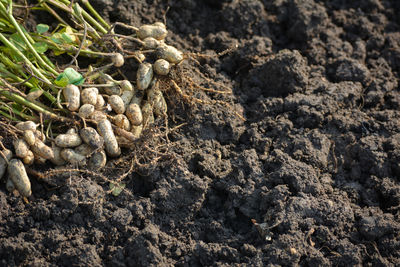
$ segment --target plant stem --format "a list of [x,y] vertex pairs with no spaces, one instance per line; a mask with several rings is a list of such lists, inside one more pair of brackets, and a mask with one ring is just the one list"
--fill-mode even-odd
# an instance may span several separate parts
[[[102,27],[92,16],[83,9],[81,9],[82,14],[84,18],[97,28],[101,33],[106,34],[107,32],[107,30]],[[61,2],[65,4],[66,5],[70,5],[70,1],[68,0],[58,0]],[[76,3],[75,2],[74,6],[76,5],[80,6]]]
[[82,2],[95,18],[108,30],[111,28],[109,24],[105,21],[93,7],[88,0],[82,0]]
[[[26,80],[21,78],[13,73],[8,71],[7,69],[1,68],[0,69],[0,76],[4,76],[1,78],[10,78],[14,79],[14,81],[18,83],[21,83]],[[30,88],[35,88],[35,86],[31,83],[27,81],[25,82],[23,84]],[[4,75],[1,75],[2,74]]]
[[11,108],[7,106],[0,106],[0,109],[7,111],[10,111],[15,114],[26,120],[37,121],[38,121],[38,118],[33,116],[28,115],[24,113],[13,108]]
[[69,7],[71,3],[67,0],[46,0],[47,2],[52,4],[52,5],[56,6],[72,15],[77,19],[80,21],[82,20],[81,16],[75,13],[81,13],[82,16],[92,25],[93,25],[94,34],[95,34],[97,39],[101,38],[99,34],[94,29],[95,28],[97,28],[100,32],[104,34],[108,31],[102,27],[99,23],[77,4],[73,4],[73,10]]
[[18,23],[17,23],[12,14],[12,1],[10,0],[9,3],[9,8],[8,12],[4,5],[0,2],[0,9],[7,14],[9,21],[13,24],[20,36],[26,44],[31,52],[42,66],[47,69],[55,75],[59,75],[59,73],[46,63],[44,59],[39,55],[33,47],[31,43]]
[[66,117],[60,116],[45,109],[37,105],[18,95],[7,90],[2,89],[4,90],[0,90],[0,94],[8,99],[17,103],[28,107],[38,112],[43,114],[53,120],[56,120],[64,122],[71,122],[75,121],[71,119]]
[[[47,83],[51,84],[51,82],[34,66],[25,56],[22,52],[18,49],[10,42],[8,40],[1,32],[0,35],[0,41],[1,41],[7,46],[15,53],[22,58],[29,67],[30,67],[34,74]],[[1,6],[1,2],[0,4]]]
[[[20,56],[30,68],[32,70],[33,74],[40,78],[41,79],[50,86],[51,89],[56,93],[59,91],[53,85],[37,68],[26,58],[24,54],[20,51],[11,43],[6,39],[4,35],[0,33],[0,41],[1,41],[5,44],[12,50]],[[53,104],[56,100],[56,98],[52,95],[46,91],[40,88],[43,92],[43,93]]]
[[15,121],[19,121],[17,119],[12,116],[8,113],[4,112],[0,110],[0,115],[1,115],[9,119]]
[[43,8],[51,14],[58,20],[63,24],[70,27],[68,23],[61,17],[59,16],[57,12],[52,9],[47,3],[43,2],[41,4]]
[[[24,93],[20,91],[16,88],[14,87],[5,80],[1,78],[0,79],[0,85],[1,85],[7,88],[11,91],[18,92],[21,97],[27,97]],[[37,86],[37,87],[42,93],[44,95],[53,103],[56,101],[55,97],[48,92],[44,90],[38,85]],[[30,101],[33,103],[37,105],[43,107],[41,108],[45,108],[47,107],[43,104],[39,102],[35,101]]]

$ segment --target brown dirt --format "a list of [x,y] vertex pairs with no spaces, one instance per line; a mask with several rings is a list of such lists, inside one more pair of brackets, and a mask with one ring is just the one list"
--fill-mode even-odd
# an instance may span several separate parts
[[[28,204],[6,192],[4,185],[0,186],[0,266],[225,266],[243,265],[260,266],[400,266],[400,96],[399,87],[400,57],[400,5],[398,0],[362,0],[350,1],[332,0],[228,1],[184,0],[158,1],[98,0],[94,4],[110,22],[120,21],[136,25],[162,20],[164,11],[171,6],[166,16],[170,43],[185,51],[215,54],[238,44],[238,49],[228,55],[201,60],[201,67],[186,61],[184,68],[196,68],[212,79],[233,88],[234,96],[208,95],[214,99],[236,102],[235,109],[247,118],[246,123],[221,106],[202,106],[181,112],[169,126],[188,123],[169,137],[178,144],[173,148],[173,160],[163,164],[146,177],[135,173],[126,178],[127,188],[117,198],[107,193],[107,185],[85,175],[68,177],[63,186],[49,189],[46,183],[32,179],[34,199]],[[273,227],[263,237],[252,223],[252,219]],[[201,78],[193,73],[194,80]]]

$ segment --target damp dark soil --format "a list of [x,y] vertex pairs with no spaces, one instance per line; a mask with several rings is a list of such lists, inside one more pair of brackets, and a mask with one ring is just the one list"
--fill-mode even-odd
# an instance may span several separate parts
[[[63,186],[51,188],[37,179],[32,179],[34,197],[27,203],[7,192],[2,184],[0,188],[0,266],[400,266],[400,96],[399,85],[400,63],[400,2],[396,0],[338,0],[212,1],[208,0],[132,1],[93,0],[96,9],[111,22],[119,21],[135,25],[163,20],[164,13],[169,31],[167,42],[186,52],[204,53],[212,56],[199,59],[200,65],[190,60],[183,65],[198,70],[209,78],[233,89],[233,96],[209,95],[205,97],[234,103],[234,110],[246,117],[244,122],[229,109],[219,105],[198,105],[182,111],[175,120],[170,120],[170,127],[186,122],[184,126],[169,135],[175,145],[171,151],[173,157],[147,175],[133,173],[125,179],[126,189],[117,197],[107,193],[108,186],[86,175],[66,177]],[[235,47],[231,53],[218,57],[217,53]]]

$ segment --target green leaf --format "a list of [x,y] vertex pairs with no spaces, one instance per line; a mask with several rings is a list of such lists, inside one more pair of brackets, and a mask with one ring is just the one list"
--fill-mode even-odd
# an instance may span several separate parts
[[49,26],[45,24],[38,24],[36,27],[36,29],[37,33],[42,34],[48,31],[49,30]]
[[33,46],[36,52],[40,53],[41,54],[46,52],[48,48],[48,45],[44,42],[37,42],[33,44]]
[[72,68],[67,68],[62,72],[65,74],[68,79],[70,84],[79,85],[83,83],[84,81],[84,80],[83,76]]
[[10,36],[10,40],[19,50],[24,51],[26,50],[26,45],[22,38],[18,33],[15,33]]
[[63,40],[60,33],[55,33],[51,36],[51,40],[57,44],[63,44]]
[[69,84],[69,80],[64,73],[61,73],[55,80],[54,82],[57,86],[64,87],[68,85]]
[[61,34],[62,39],[67,43],[70,44],[74,43],[74,41],[71,36],[67,33],[66,34],[65,32]]
[[82,78],[73,82],[72,84],[79,86],[80,85],[84,83],[85,80],[82,75]]
[[127,185],[123,183],[117,184],[111,183],[109,185],[111,191],[112,189],[112,193],[114,196],[118,196],[123,190],[126,186]]
[[24,59],[17,54],[10,54],[10,60],[11,58],[12,62],[17,63],[24,61],[22,60]]
[[55,81],[54,81],[56,85],[63,87],[69,84],[80,85],[83,83],[84,83],[84,77],[79,73],[72,68],[66,68],[56,79]]

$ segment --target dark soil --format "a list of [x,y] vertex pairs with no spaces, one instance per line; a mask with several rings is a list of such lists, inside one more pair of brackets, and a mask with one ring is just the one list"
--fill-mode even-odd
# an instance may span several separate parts
[[[400,97],[399,84],[400,62],[400,2],[396,0],[333,0],[219,1],[213,0],[127,1],[98,0],[94,4],[110,22],[118,21],[138,25],[161,20],[167,7],[168,42],[185,51],[207,53],[213,55],[238,44],[238,48],[226,56],[201,59],[201,67],[190,61],[185,63],[186,68],[197,68],[211,79],[233,88],[234,96],[208,95],[212,98],[235,102],[235,111],[243,113],[247,120],[243,122],[228,109],[218,105],[200,105],[182,112],[176,122],[170,120],[170,127],[186,121],[187,125],[169,136],[176,144],[173,150],[173,159],[159,166],[148,177],[134,173],[126,178],[127,188],[117,197],[106,193],[108,186],[86,176],[67,178],[65,185],[48,190],[45,183],[32,178],[34,198],[27,204],[0,187],[0,266],[263,266],[400,266]],[[262,225],[257,228],[252,222],[252,218]]]

